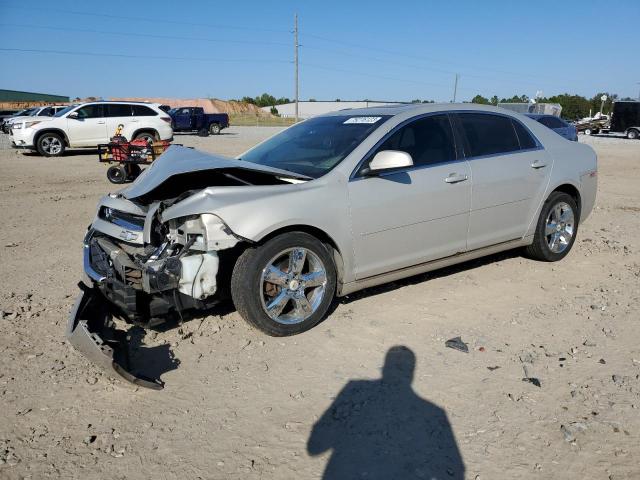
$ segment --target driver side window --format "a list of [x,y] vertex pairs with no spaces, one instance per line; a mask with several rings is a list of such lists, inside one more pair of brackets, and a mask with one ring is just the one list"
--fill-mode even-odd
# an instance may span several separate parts
[[99,118],[103,117],[103,105],[87,105],[77,110],[78,118],[84,119],[95,118]]
[[434,164],[456,160],[456,150],[451,125],[447,115],[433,115],[418,119],[402,127],[394,133],[379,147],[375,153],[386,150],[396,150],[405,152],[411,155],[414,165],[419,166]]

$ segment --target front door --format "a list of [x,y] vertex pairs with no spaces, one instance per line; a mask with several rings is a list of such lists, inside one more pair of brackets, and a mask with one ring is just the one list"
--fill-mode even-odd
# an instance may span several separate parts
[[192,123],[191,108],[181,108],[177,110],[177,111],[174,117],[174,129],[179,130],[191,130],[192,126],[191,121]]
[[68,135],[71,146],[95,146],[101,143],[105,143],[108,139],[105,119],[103,115],[103,104],[90,104],[77,109],[77,118],[67,118]]
[[466,139],[465,152],[470,165],[473,182],[473,189],[469,222],[468,249],[471,250],[523,237],[541,201],[549,179],[549,174],[552,168],[552,159],[526,128],[518,121],[509,116],[475,112],[457,114],[459,129]]
[[396,129],[369,155],[368,160],[381,150],[399,150],[410,154],[414,163],[413,167],[384,173],[374,176],[356,175],[349,183],[349,198],[356,262],[356,278],[360,279],[445,257],[465,251],[471,195],[471,177],[468,163],[463,159],[458,159],[450,121],[446,114],[425,116],[412,121]]

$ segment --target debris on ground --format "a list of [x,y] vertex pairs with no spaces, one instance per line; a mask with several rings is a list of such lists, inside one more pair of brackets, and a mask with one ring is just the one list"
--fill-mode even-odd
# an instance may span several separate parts
[[453,338],[446,341],[445,344],[446,347],[461,351],[462,352],[467,353],[469,352],[468,345],[462,341],[461,337],[457,337]]

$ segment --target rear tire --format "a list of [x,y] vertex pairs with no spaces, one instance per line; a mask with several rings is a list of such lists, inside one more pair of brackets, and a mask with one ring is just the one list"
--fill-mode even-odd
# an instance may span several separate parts
[[573,197],[565,193],[556,191],[551,194],[543,206],[536,227],[533,243],[526,248],[526,252],[529,257],[537,260],[551,262],[559,261],[567,255],[573,246],[578,231],[579,217],[579,212],[576,202]]
[[590,135],[592,134],[592,130],[588,128],[584,130],[584,134],[586,135]]
[[315,237],[303,232],[291,232],[279,235],[256,247],[250,247],[241,254],[236,263],[232,274],[231,285],[231,295],[238,313],[250,324],[270,336],[288,336],[298,334],[310,329],[319,323],[325,316],[333,300],[336,289],[336,269],[330,249]]
[[632,129],[627,132],[627,138],[633,140],[638,139],[640,135],[640,134],[637,130],[633,129]]
[[60,156],[64,153],[65,149],[65,143],[63,138],[59,134],[53,133],[45,133],[39,137],[36,144],[37,150],[42,156],[49,157],[55,157]]
[[217,123],[212,123],[209,128],[209,130],[210,134],[215,135],[221,134],[220,133],[221,129],[219,124]]
[[144,139],[145,141],[153,143],[153,142],[157,141],[157,134],[150,132],[141,132],[135,136],[134,140],[139,140]]

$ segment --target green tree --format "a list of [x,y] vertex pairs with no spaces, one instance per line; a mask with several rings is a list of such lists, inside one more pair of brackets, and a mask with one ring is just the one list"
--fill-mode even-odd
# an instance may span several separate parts
[[497,106],[499,101],[498,97],[495,95],[491,97],[490,101],[491,105]]
[[486,105],[490,103],[488,99],[483,96],[478,94],[479,95],[474,96],[471,101],[473,103],[480,104],[484,104]]

